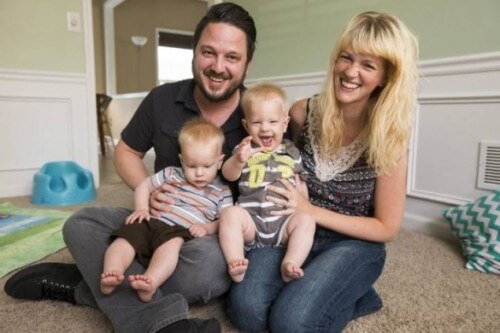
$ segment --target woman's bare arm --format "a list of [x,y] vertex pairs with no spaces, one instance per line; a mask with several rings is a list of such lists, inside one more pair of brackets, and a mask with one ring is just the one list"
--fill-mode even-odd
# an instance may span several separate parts
[[301,100],[299,100],[292,105],[289,112],[290,120],[289,128],[291,136],[291,140],[296,144],[298,143],[298,140],[304,124],[306,120],[307,112],[306,113],[307,102],[306,98]]
[[[305,196],[289,182],[285,180],[283,181],[285,188],[273,186],[269,186],[268,189],[284,196],[291,202],[291,207],[287,210],[272,212],[276,215],[287,215],[297,211],[301,211],[311,215],[319,226],[353,237],[366,240],[378,242],[388,242],[394,239],[399,231],[403,217],[406,198],[406,181],[407,157],[405,156],[399,160],[389,173],[377,177],[375,195],[375,213],[374,217],[368,217],[348,216],[319,207],[315,206],[309,202]],[[285,200],[268,196],[267,199],[285,207]]]

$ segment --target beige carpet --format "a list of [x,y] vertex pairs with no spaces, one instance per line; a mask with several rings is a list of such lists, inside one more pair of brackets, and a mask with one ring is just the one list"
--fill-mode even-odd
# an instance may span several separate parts
[[[385,271],[375,286],[384,301],[384,308],[376,314],[358,319],[349,324],[344,332],[500,332],[500,277],[466,270],[458,243],[446,241],[416,232],[403,230],[395,241],[388,245],[388,255]],[[10,298],[2,290],[8,276],[0,280],[0,332],[112,332],[112,328],[106,318],[98,310],[52,301],[21,301]],[[121,184],[101,186],[98,199],[90,205],[102,205],[131,207],[133,203],[132,193]],[[224,315],[224,299],[217,299],[206,305],[191,305],[190,316],[203,318],[218,317],[223,324],[225,332],[237,332]],[[44,261],[72,262],[69,253],[64,249],[42,260]],[[16,205],[30,207],[29,197],[20,197],[7,200]],[[79,207],[56,207],[65,210],[75,210]]]

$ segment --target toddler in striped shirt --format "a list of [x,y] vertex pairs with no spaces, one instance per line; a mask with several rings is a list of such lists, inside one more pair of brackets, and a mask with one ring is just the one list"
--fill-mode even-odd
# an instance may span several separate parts
[[[128,279],[131,287],[136,290],[139,298],[144,302],[149,302],[158,288],[166,281],[176,268],[181,247],[184,242],[192,238],[197,238],[218,232],[218,218],[221,210],[233,204],[232,194],[228,186],[222,183],[217,174],[223,162],[223,152],[224,135],[219,128],[206,120],[197,118],[185,124],[179,134],[180,153],[179,157],[182,167],[168,167],[143,181],[135,190],[135,210],[126,220],[124,226],[111,233],[111,243],[104,256],[104,266],[101,278],[101,290],[103,294],[111,294],[125,279],[125,272],[135,257],[147,270],[142,274],[129,275]],[[176,203],[170,207],[170,211],[157,218],[151,217],[149,213],[149,195],[166,182],[177,189],[173,193],[164,193],[173,197]]]

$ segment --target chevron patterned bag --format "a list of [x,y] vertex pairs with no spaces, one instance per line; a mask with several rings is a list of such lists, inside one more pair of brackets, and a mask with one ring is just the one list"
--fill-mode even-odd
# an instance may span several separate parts
[[464,255],[467,259],[466,268],[471,270],[475,270],[488,273],[500,274],[500,193],[498,191],[490,195],[482,197],[474,202],[455,207],[442,211],[442,216],[448,220],[452,231],[460,242]]

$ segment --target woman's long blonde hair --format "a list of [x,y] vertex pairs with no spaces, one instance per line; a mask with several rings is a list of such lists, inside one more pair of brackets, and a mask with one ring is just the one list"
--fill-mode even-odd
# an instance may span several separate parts
[[407,152],[408,144],[411,131],[412,113],[416,99],[416,89],[418,78],[417,60],[418,56],[418,43],[416,38],[398,18],[388,14],[373,12],[365,12],[353,18],[341,35],[331,55],[327,78],[323,90],[318,99],[318,114],[316,127],[321,129],[317,135],[316,141],[319,145],[319,152],[325,158],[331,158],[340,149],[341,145],[343,124],[341,111],[335,96],[335,84],[333,76],[335,64],[341,52],[350,47],[356,52],[379,57],[385,61],[385,81],[383,86],[376,89],[373,93],[368,104],[367,135],[368,148],[366,154],[368,163],[378,174],[387,172],[401,156]]

